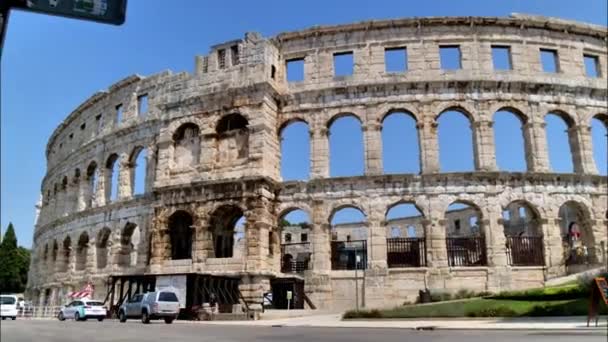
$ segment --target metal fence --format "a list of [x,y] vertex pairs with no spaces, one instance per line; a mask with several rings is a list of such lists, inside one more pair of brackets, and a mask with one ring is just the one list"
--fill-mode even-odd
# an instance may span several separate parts
[[57,318],[58,314],[62,307],[63,306],[27,306],[23,308],[19,308],[18,313],[18,318],[31,318],[29,319],[38,318]]
[[426,266],[426,253],[425,238],[387,238],[387,262],[389,268],[400,267],[422,267]]
[[534,236],[516,237],[506,236],[506,249],[508,264],[515,266],[544,266],[543,247],[543,236]]
[[[367,240],[353,240],[351,241],[331,241],[331,265],[333,270],[345,270],[366,269],[367,265]],[[360,260],[357,264],[357,254]]]
[[281,272],[284,273],[301,273],[307,270],[308,270],[308,262],[306,261],[288,260],[286,260],[282,262],[281,267]]
[[449,266],[483,266],[487,265],[485,239],[482,237],[469,237],[465,238],[446,238],[447,251]]

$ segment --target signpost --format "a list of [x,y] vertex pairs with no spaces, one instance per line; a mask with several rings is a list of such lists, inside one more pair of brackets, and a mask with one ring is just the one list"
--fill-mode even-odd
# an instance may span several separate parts
[[358,280],[358,266],[361,260],[361,256],[357,253],[357,249],[355,247],[355,281],[356,309],[357,313],[359,310],[359,299]]
[[290,303],[292,299],[293,295],[293,292],[291,291],[286,291],[287,307],[288,312],[290,308]]
[[599,325],[598,324],[599,316],[599,305],[602,300],[604,304],[608,305],[608,283],[606,279],[602,277],[598,277],[594,279],[594,283],[591,290],[591,295],[588,314],[587,325],[588,327],[592,318],[595,318],[595,326]]
[[2,31],[0,33],[0,57],[1,53],[10,9],[17,9],[32,12],[40,13],[96,22],[117,25],[121,25],[125,22],[127,0],[2,0],[0,3],[0,26]]

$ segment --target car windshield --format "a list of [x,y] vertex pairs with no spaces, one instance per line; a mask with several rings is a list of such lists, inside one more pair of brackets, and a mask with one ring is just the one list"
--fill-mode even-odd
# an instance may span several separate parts
[[159,295],[159,301],[170,302],[178,302],[178,299],[175,293],[169,292],[161,292]]
[[0,297],[0,304],[4,305],[8,305],[15,304],[16,301],[14,297],[2,296],[4,297]]
[[86,303],[88,304],[86,305],[93,306],[103,306],[103,303],[98,301],[90,301]]

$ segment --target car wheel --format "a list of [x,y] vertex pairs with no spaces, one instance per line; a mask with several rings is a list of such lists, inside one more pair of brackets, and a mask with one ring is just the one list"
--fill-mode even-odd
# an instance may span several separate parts
[[13,319],[11,320],[16,320],[16,316],[15,316],[11,318]]
[[150,318],[147,312],[148,311],[144,311],[142,314],[141,320],[143,322],[141,323],[148,324],[150,323]]
[[166,324],[171,324],[173,322],[174,318],[172,317],[166,317],[164,320]]
[[74,316],[74,320],[76,321],[80,321],[80,316],[78,312],[76,312]]
[[1,319],[1,320],[5,320],[6,317],[2,316]]
[[121,323],[125,323],[127,320],[126,313],[125,315],[124,311],[120,311],[119,316],[119,320]]
[[63,316],[63,312],[59,312],[58,316],[58,320],[60,321],[64,321],[65,319],[64,314]]
[[104,319],[104,317],[99,317],[96,319],[100,322],[102,322]]

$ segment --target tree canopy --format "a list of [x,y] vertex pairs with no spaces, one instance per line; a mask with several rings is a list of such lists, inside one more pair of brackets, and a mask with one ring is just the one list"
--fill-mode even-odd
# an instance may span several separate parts
[[10,222],[0,245],[0,293],[20,293],[24,291],[27,282],[27,278],[30,260],[30,251],[23,247],[19,247],[13,225]]

